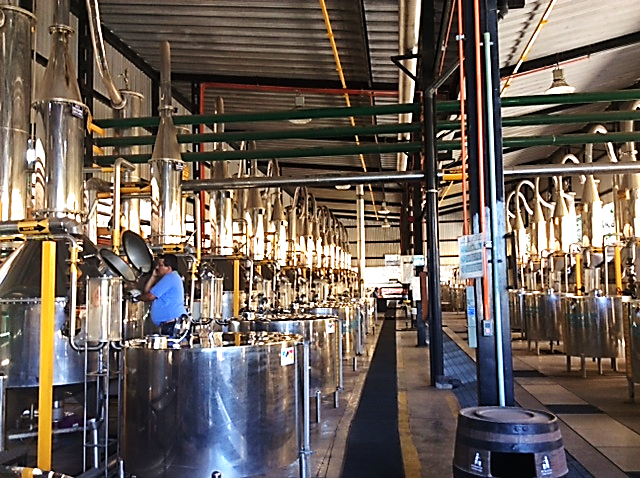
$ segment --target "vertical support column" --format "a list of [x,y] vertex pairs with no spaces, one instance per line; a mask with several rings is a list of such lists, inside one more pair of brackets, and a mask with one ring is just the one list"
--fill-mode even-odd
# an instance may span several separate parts
[[400,212],[400,245],[401,255],[410,255],[411,233],[409,228],[408,211],[410,200],[409,202],[411,187],[403,187]]
[[[413,187],[411,200],[412,204],[413,232],[413,255],[423,255],[425,250],[424,243],[423,210],[422,212],[423,192],[422,184],[415,184]],[[417,332],[417,347],[425,347],[427,344],[427,331],[426,322],[428,318],[427,306],[428,300],[426,285],[426,275],[427,267],[426,263],[422,270],[419,274],[424,282],[425,287],[421,287],[420,295],[421,299],[417,305],[417,307],[420,312],[417,318],[416,326]],[[414,169],[419,170],[421,167],[420,159],[414,155]]]
[[39,410],[38,423],[37,466],[41,469],[47,470],[51,468],[52,434],[53,379],[54,353],[55,290],[55,271],[56,243],[52,241],[44,241],[42,245],[42,264],[41,275],[42,279],[41,294],[40,354],[39,377],[39,393],[38,406]]
[[0,452],[6,451],[6,428],[7,430],[6,421],[7,393],[7,384],[8,376],[0,373]]
[[356,190],[357,204],[357,228],[358,236],[357,243],[358,265],[358,288],[360,297],[364,297],[364,273],[366,266],[366,252],[365,233],[364,210],[364,185],[358,185]]
[[427,253],[425,262],[427,273],[430,353],[430,384],[435,387],[444,374],[443,338],[442,333],[442,314],[440,296],[440,267],[438,217],[437,158],[434,91],[431,86],[435,79],[435,58],[436,42],[434,32],[435,9],[433,0],[424,0],[422,6],[421,20],[422,44],[422,55],[420,69],[420,88],[423,92],[423,128],[425,188],[426,197],[424,218],[426,222]]
[[[485,229],[495,239],[487,253],[490,266],[486,268],[486,277],[475,280],[476,311],[478,323],[484,325],[477,328],[477,353],[478,399],[479,405],[514,405],[510,323],[507,296],[506,226],[505,219],[504,179],[502,160],[501,106],[499,89],[498,50],[498,21],[496,0],[489,0],[485,3],[474,0],[464,0],[465,44],[467,107],[469,122],[469,184],[472,234],[480,233],[483,220],[491,226]],[[484,45],[477,46],[473,36],[482,38],[487,32],[493,44],[490,49],[490,61],[485,64],[483,57]],[[495,200],[491,200],[489,189],[493,189]],[[496,320],[500,320],[500,325],[496,328]],[[487,78],[491,79],[491,84],[486,84]],[[484,197],[480,196],[479,191],[484,191]],[[486,114],[490,108],[493,114]],[[490,71],[485,67],[490,63]],[[481,76],[475,75],[478,69]],[[499,337],[495,330],[501,331]]]

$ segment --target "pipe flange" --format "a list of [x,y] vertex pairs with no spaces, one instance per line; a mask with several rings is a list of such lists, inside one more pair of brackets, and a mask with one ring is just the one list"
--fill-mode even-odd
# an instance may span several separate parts
[[50,34],[59,33],[66,34],[70,36],[74,34],[75,30],[69,26],[64,24],[54,24],[49,27],[49,32]]

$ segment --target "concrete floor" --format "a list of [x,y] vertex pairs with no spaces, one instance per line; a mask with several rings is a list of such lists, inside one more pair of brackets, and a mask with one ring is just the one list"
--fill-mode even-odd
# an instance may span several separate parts
[[[585,477],[640,477],[640,404],[629,402],[623,359],[617,372],[606,366],[600,376],[595,362],[587,361],[587,378],[582,378],[577,361],[572,371],[566,371],[566,357],[558,351],[552,353],[548,348],[541,347],[540,355],[527,349],[527,344],[514,335],[513,349],[515,397],[521,407],[552,411],[560,419],[564,446],[574,464],[579,465],[579,473],[570,470],[570,478]],[[466,322],[462,314],[444,313],[442,330],[451,340],[445,348],[445,373],[461,386],[451,390],[437,389],[429,385],[429,347],[417,347],[417,331],[409,328],[404,318],[396,320],[397,369],[398,373],[398,424],[406,478],[451,477],[458,412],[461,406],[460,390],[465,388],[472,394],[475,390],[475,368],[471,359],[476,355],[466,344]],[[350,425],[356,412],[382,322],[378,320],[376,326],[370,331],[355,370],[352,361],[344,361],[344,386],[336,409],[332,395],[323,397],[320,422],[315,424],[315,405],[311,402],[311,448],[309,476],[327,478],[360,478],[342,476],[342,467]],[[273,470],[263,478],[296,478],[301,477],[299,463],[295,462],[285,469]],[[453,351],[467,362],[465,371],[446,356]],[[462,401],[463,406],[473,406],[472,398]]]
[[[527,343],[514,334],[513,349],[515,397],[519,405],[526,408],[552,411],[560,420],[564,446],[573,465],[569,477],[640,477],[640,404],[629,402],[623,359],[619,361],[617,371],[612,370],[607,363],[600,376],[596,362],[587,361],[587,378],[581,378],[578,360],[574,359],[573,370],[566,371],[566,357],[558,350],[552,352],[543,346],[539,355],[527,348]],[[396,320],[399,425],[405,474],[409,478],[451,477],[459,401],[454,390],[442,390],[429,386],[429,347],[417,347],[417,332],[406,328],[406,321]],[[364,356],[359,359],[359,370],[355,372],[345,365],[345,388],[339,409],[333,409],[328,397],[323,410],[323,423],[312,426],[312,477],[339,478],[350,421],[355,412],[377,336],[373,334],[369,337]],[[444,333],[472,359],[476,354],[466,344],[466,323],[462,314],[444,313]],[[297,464],[290,469],[292,476],[298,476]]]

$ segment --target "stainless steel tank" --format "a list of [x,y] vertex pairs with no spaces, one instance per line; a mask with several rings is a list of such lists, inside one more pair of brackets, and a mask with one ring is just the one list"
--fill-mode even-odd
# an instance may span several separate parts
[[52,35],[52,47],[42,84],[37,89],[36,100],[33,105],[38,112],[39,123],[37,127],[45,152],[45,162],[44,167],[47,184],[44,194],[44,209],[35,212],[38,216],[79,218],[83,213],[83,171],[85,127],[89,111],[87,106],[83,104],[70,49],[70,40],[73,30],[68,26],[57,24],[50,28]]
[[342,355],[343,359],[350,359],[356,356],[358,352],[359,315],[356,310],[352,305],[336,304],[335,306],[313,307],[308,310],[308,314],[320,316],[330,316],[339,317],[341,324],[342,348]]
[[523,331],[524,315],[524,300],[525,294],[524,290],[509,290],[509,306],[511,329],[513,331]]
[[224,281],[223,277],[216,277],[210,273],[200,277],[201,295],[201,318],[205,320],[217,320],[222,318],[223,312],[223,285]]
[[123,320],[123,291],[122,278],[118,277],[97,277],[87,279],[87,305],[86,309],[87,325],[87,338],[91,341],[101,342],[118,341],[122,340]]
[[566,295],[563,300],[563,307],[565,318],[564,345],[566,356],[583,356],[597,358],[619,358],[624,356],[624,321],[626,317],[624,313],[624,303],[629,301],[629,297],[621,296],[605,296],[599,297]]
[[225,478],[254,476],[287,466],[297,459],[298,449],[296,419],[298,404],[296,393],[297,355],[296,345],[302,337],[269,333],[212,333],[210,343],[200,348],[169,348],[166,341],[156,344],[142,340],[127,342],[124,352],[123,432],[121,446],[126,472],[142,478],[208,477],[219,470]]
[[454,310],[459,312],[466,310],[466,288],[460,285],[456,285],[454,289]]
[[[120,90],[120,95],[126,100],[125,107],[113,110],[113,117],[119,119],[134,118],[138,118],[142,116],[141,112],[144,96],[140,93],[128,90]],[[140,199],[134,197],[121,200],[122,214],[122,228],[140,234]],[[114,131],[114,137],[141,136],[143,133],[143,129],[139,127],[133,127],[129,128],[116,128]],[[134,170],[125,169],[123,176],[124,181],[134,183],[140,181],[140,165],[135,165]],[[131,146],[121,146],[116,148],[117,155],[139,154],[142,148],[136,144]]]
[[528,341],[557,341],[562,340],[562,328],[563,320],[561,303],[559,294],[552,292],[541,292],[536,291],[524,293],[524,325],[526,337]]
[[337,359],[339,352],[338,345],[339,323],[338,318],[308,315],[281,315],[262,319],[234,321],[240,332],[256,331],[277,332],[289,334],[296,334],[302,336],[309,344],[310,376],[310,390],[312,394],[317,391],[327,394],[335,392],[338,387],[339,375]]
[[625,345],[626,371],[629,381],[633,383],[640,383],[640,300],[630,300],[627,305],[627,316],[625,319]]
[[[28,299],[0,300],[0,372],[8,376],[8,387],[13,388],[39,386],[40,337],[41,299],[37,298]],[[53,386],[80,383],[84,382],[84,356],[72,349],[68,341],[68,324],[65,309],[67,303],[66,299],[57,298],[55,304],[55,314],[54,323],[56,332],[54,340],[54,365]]]
[[[41,274],[42,242],[29,240],[18,249],[0,267],[0,365],[0,371],[9,377],[8,387],[29,387],[38,385],[39,379],[41,300],[40,296],[41,284]],[[69,326],[67,306],[68,284],[67,270],[68,251],[63,242],[59,242],[56,248],[56,296],[54,320],[55,331],[54,342],[54,370],[53,385],[62,385],[80,383],[84,382],[84,355],[72,349],[68,342]],[[76,342],[81,345],[84,332],[79,330]],[[82,327],[83,323],[79,321],[76,326]],[[84,293],[77,296],[84,298]]]
[[144,302],[133,302],[128,299],[125,303],[125,308],[123,320],[123,339],[126,340],[141,338],[151,334],[157,333],[158,327],[151,320],[149,312],[149,304]]

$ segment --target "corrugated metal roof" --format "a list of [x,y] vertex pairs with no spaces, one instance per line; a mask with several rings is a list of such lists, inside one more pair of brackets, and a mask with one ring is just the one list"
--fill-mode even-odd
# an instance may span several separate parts
[[[171,42],[174,86],[183,98],[197,97],[199,83],[210,83],[204,98],[204,112],[213,112],[218,95],[224,99],[226,113],[266,112],[294,108],[296,96],[303,96],[306,108],[343,106],[345,103],[319,0],[278,1],[270,0],[202,0],[198,2],[175,0],[100,0],[103,24],[155,70],[159,69],[159,44],[163,39]],[[640,78],[640,64],[637,60],[637,48],[640,41],[640,8],[626,0],[558,0],[505,96],[523,96],[543,93],[550,86],[552,69],[559,64],[564,70],[566,79],[580,92],[617,90],[636,86]],[[351,103],[358,106],[396,103],[400,72],[390,58],[399,54],[399,0],[368,0],[352,1],[326,0],[329,14],[348,88],[363,92],[349,95]],[[524,8],[510,10],[499,24],[499,48],[501,73],[504,79],[513,69],[548,5],[550,0],[526,0]],[[338,171],[348,174],[362,169],[361,160],[356,154],[336,157],[293,158],[282,161],[282,174],[296,176],[320,174]],[[447,43],[435,46],[445,54],[440,71],[457,61],[457,22],[449,0],[434,1],[435,37]],[[559,147],[551,146],[504,150],[505,167],[550,161]],[[313,192],[319,202],[343,212],[346,221],[356,213],[353,189],[345,192],[329,188],[316,188]],[[227,124],[227,131],[282,129],[349,125],[349,119],[315,119],[307,126],[268,122]],[[278,149],[286,147],[322,147],[355,144],[355,137],[286,141],[260,141],[258,149]],[[504,136],[539,136],[583,131],[589,124],[572,124],[559,126],[530,126],[504,129]],[[536,106],[502,109],[503,116],[602,110],[610,106],[604,103],[582,107]],[[371,171],[396,169],[396,153],[365,155],[365,165]],[[386,185],[386,198],[395,221],[399,218],[401,198],[397,185]],[[460,205],[460,186],[453,186],[440,206],[445,213],[458,212]],[[357,124],[390,124],[398,121],[397,115],[357,118]],[[454,74],[441,91],[457,98],[457,81]],[[396,141],[392,136],[359,138],[361,142]],[[373,194],[378,205],[382,199],[382,190],[376,185]],[[373,213],[370,195],[366,190],[367,214]],[[454,15],[448,38],[441,33],[447,31],[450,15]],[[138,72],[132,72],[132,81],[140,82]],[[146,94],[153,86],[141,84]]]

